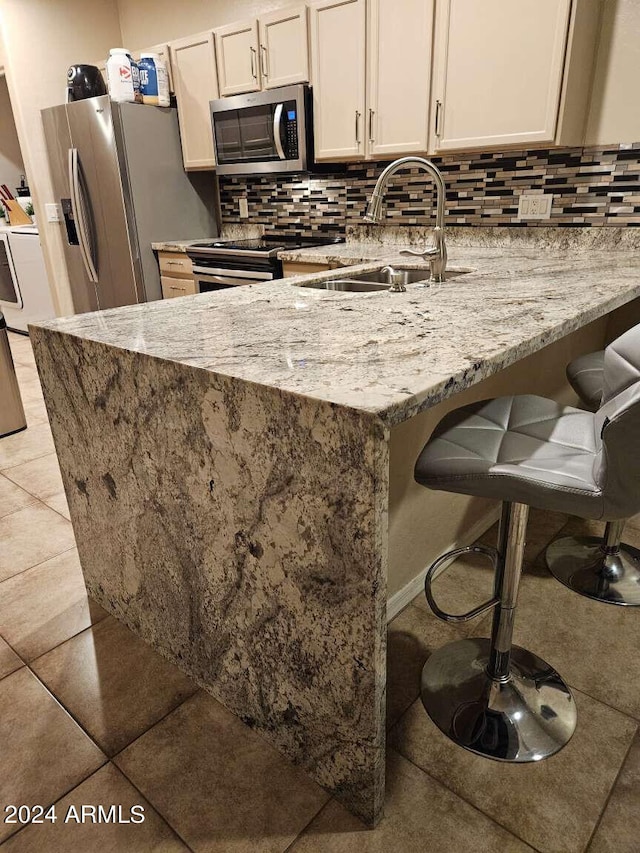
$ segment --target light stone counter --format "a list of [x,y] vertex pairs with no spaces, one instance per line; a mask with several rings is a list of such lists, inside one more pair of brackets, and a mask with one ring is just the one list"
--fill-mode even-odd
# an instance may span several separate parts
[[[298,287],[292,279],[58,320],[32,328],[32,337],[88,590],[105,608],[174,662],[370,824],[380,818],[384,795],[386,640],[390,430],[640,295],[640,258],[629,236],[619,237],[620,251],[595,249],[586,234],[587,252],[572,242],[555,250],[547,242],[452,247],[450,268],[475,270],[437,286],[410,285],[406,293],[348,294]],[[304,276],[306,282],[334,276],[334,272]]]

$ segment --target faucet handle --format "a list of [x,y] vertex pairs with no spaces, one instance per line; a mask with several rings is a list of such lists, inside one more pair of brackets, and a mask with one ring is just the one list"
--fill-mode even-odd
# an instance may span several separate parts
[[440,250],[436,247],[426,247],[422,250],[406,249],[401,250],[400,253],[402,255],[409,255],[416,256],[424,258],[437,256],[440,254]]

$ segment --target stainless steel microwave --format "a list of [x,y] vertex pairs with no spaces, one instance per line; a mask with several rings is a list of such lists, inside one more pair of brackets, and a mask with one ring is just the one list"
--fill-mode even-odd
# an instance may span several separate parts
[[310,89],[307,85],[301,84],[266,91],[218,99],[210,102],[217,173],[221,175],[243,175],[265,173],[306,171],[313,166],[312,139],[312,102]]

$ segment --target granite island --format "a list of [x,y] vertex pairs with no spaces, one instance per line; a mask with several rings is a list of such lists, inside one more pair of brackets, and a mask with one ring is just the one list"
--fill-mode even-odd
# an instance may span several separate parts
[[[563,373],[565,350],[552,350],[590,328],[601,346],[606,316],[640,296],[640,238],[602,227],[607,237],[565,229],[564,243],[541,237],[467,246],[471,236],[450,247],[450,267],[474,270],[438,286],[410,285],[405,293],[334,293],[296,286],[300,278],[59,319],[30,329],[88,591],[101,605],[175,663],[371,825],[380,818],[384,797],[386,626],[390,568],[397,560],[392,502],[393,436],[412,428],[416,448],[427,439],[439,405],[453,407],[524,360],[551,353],[557,374]],[[441,548],[435,523],[423,510],[415,541]],[[534,379],[527,370],[528,390],[540,392],[544,368]],[[413,445],[401,478],[409,486]],[[334,271],[306,276],[305,281],[336,277]],[[591,338],[578,337],[576,346],[591,347]],[[423,567],[434,556],[421,546]],[[379,259],[350,271],[380,267]],[[398,260],[390,248],[384,261]]]

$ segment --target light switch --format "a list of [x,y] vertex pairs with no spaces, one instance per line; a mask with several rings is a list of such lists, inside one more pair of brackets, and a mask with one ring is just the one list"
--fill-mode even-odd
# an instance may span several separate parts
[[248,213],[248,201],[246,196],[239,199],[239,214],[240,218],[248,218],[249,214]]

